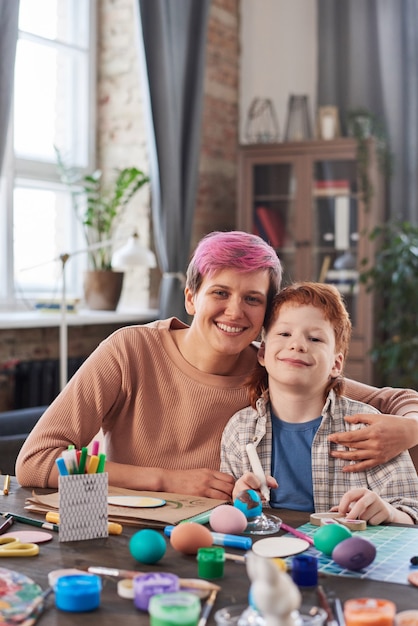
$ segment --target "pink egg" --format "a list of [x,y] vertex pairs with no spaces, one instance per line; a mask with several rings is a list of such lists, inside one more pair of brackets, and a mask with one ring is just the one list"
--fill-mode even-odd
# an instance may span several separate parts
[[212,529],[216,532],[235,534],[242,533],[245,529],[248,523],[248,521],[244,513],[236,507],[229,505],[219,505],[210,514],[209,522]]

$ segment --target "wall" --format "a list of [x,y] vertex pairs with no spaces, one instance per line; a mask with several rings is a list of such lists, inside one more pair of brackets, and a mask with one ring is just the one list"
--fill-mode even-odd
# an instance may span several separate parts
[[212,0],[208,30],[206,58],[206,71],[204,89],[204,102],[199,180],[192,244],[192,248],[203,235],[213,230],[226,230],[235,228],[236,181],[237,169],[239,99],[239,0]]
[[[0,330],[0,412],[13,409],[14,395],[13,367],[16,362],[21,361],[52,359],[57,359],[59,354],[59,332],[58,328],[45,327],[47,328],[25,328]],[[68,328],[68,357],[89,355],[101,341],[122,325],[118,324],[99,324],[101,325],[77,326]]]
[[312,120],[313,122],[316,112],[317,52],[316,30],[317,10],[316,0],[241,0],[241,23],[240,36],[241,46],[240,105],[240,140],[245,144],[245,128],[249,108],[253,98],[271,98],[278,118],[281,140],[285,130],[289,94],[308,95]]

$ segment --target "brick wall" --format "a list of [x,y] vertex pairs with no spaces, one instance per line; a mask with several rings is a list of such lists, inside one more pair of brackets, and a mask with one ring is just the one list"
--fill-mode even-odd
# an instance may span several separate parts
[[[13,365],[19,361],[26,361],[50,359],[57,359],[59,354],[59,328],[45,327],[43,328],[6,329],[0,330],[0,411],[11,410],[13,406],[14,385],[13,380]],[[122,325],[112,324],[98,324],[100,325],[74,326],[68,328],[68,357],[86,356],[92,352],[104,338],[105,338]]]
[[[192,240],[192,248],[202,236],[212,230],[235,228],[236,170],[238,140],[239,0],[212,0],[208,30],[200,166],[196,210]],[[101,0],[98,4],[99,29],[98,46],[98,105],[97,110],[98,132],[98,164],[110,175],[112,168],[135,165],[148,172],[148,167],[138,62],[136,57],[133,0]],[[1,371],[1,365],[16,360],[59,358],[58,329],[40,328],[35,329],[0,330],[0,411],[11,408],[12,389],[10,376]],[[159,270],[146,271],[139,269],[125,275],[122,304],[157,307]],[[117,326],[98,325],[69,328],[69,356],[88,355],[103,338],[109,335]],[[150,244],[149,203],[149,190],[143,189],[132,203],[121,227],[121,235],[127,236],[135,226],[139,229],[142,243]]]
[[212,0],[207,40],[205,84],[199,184],[192,242],[192,248],[202,236],[212,230],[226,230],[235,228],[236,188],[238,137],[239,58],[239,0]]

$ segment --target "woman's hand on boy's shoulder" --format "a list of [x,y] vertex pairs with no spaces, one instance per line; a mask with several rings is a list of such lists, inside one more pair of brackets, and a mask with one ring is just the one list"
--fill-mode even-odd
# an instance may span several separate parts
[[366,427],[349,431],[331,433],[328,438],[330,442],[346,447],[346,451],[333,449],[330,453],[332,457],[345,460],[351,464],[346,466],[343,471],[350,472],[360,472],[387,462],[416,443],[413,433],[414,429],[418,431],[418,424],[415,419],[393,415],[375,414],[355,414],[344,418],[349,424],[362,424]]

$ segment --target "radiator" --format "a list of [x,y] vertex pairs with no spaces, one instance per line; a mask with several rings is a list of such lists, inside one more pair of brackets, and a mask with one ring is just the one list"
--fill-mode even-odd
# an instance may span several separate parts
[[[12,371],[14,382],[14,409],[42,406],[50,404],[59,393],[59,361],[56,359],[24,361],[16,363]],[[84,361],[86,357],[68,358],[68,378],[70,379],[75,372]]]

